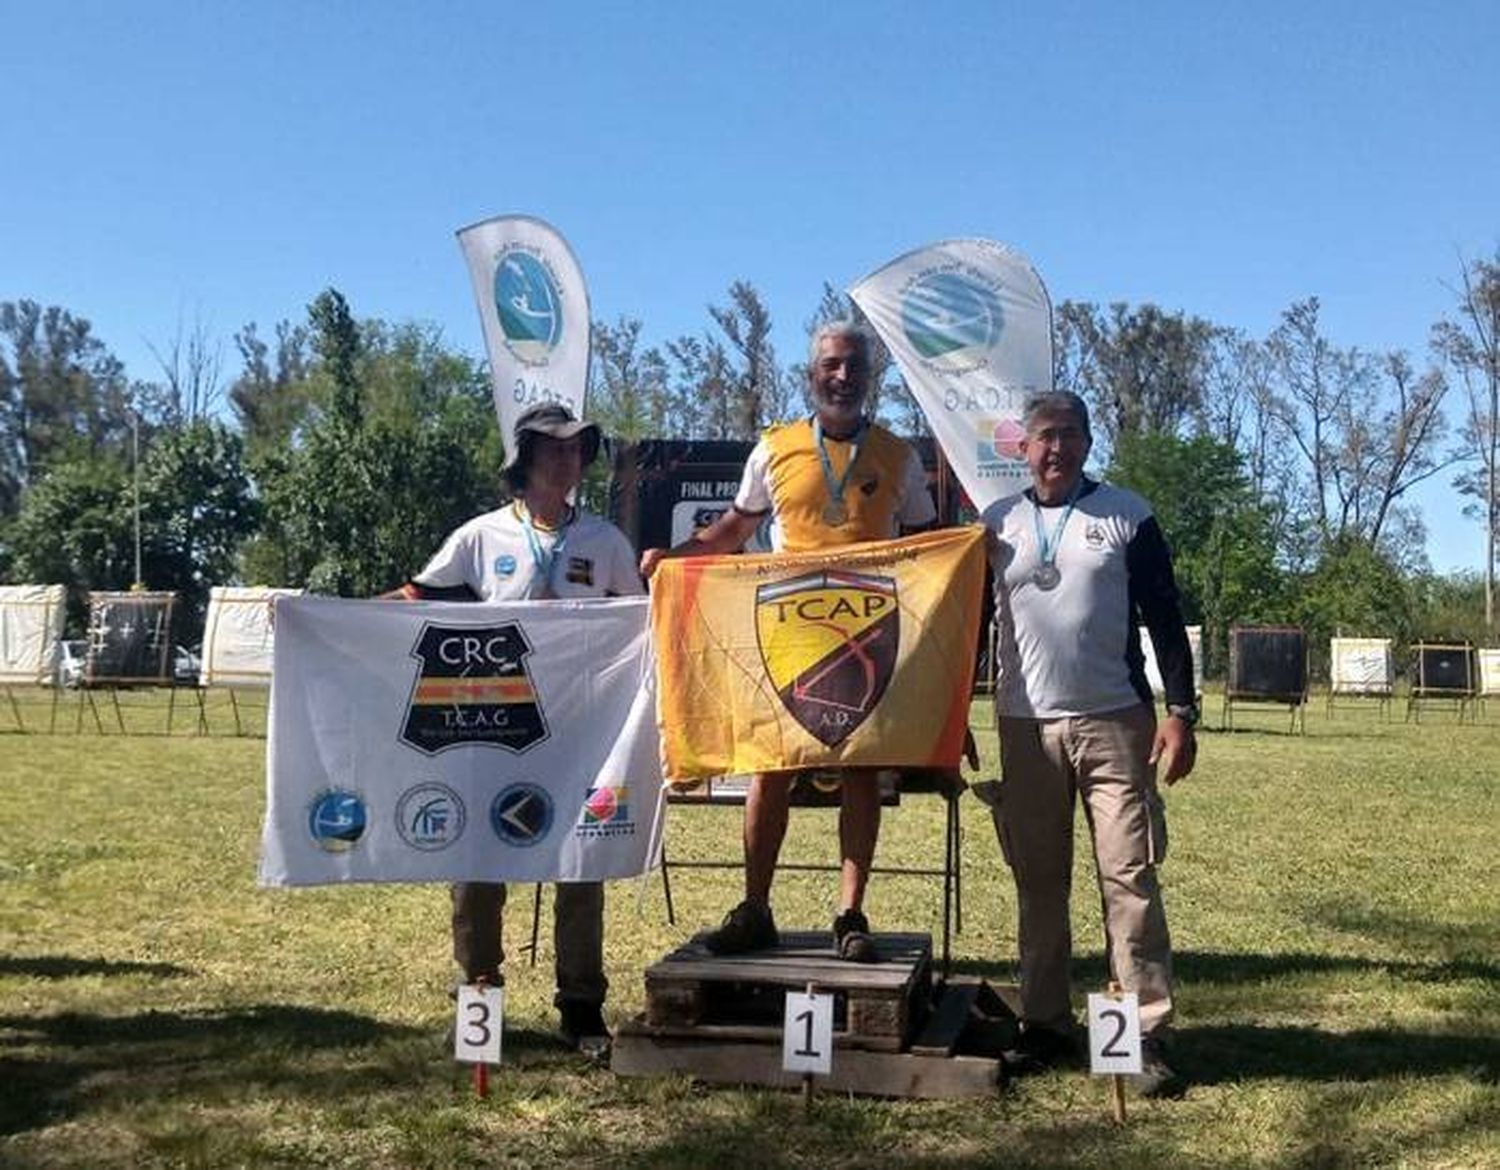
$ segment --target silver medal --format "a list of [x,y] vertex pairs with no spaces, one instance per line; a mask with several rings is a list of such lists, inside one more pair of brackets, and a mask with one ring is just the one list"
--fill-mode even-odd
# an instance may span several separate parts
[[846,523],[849,518],[847,508],[841,500],[835,500],[828,503],[823,510],[822,517],[825,523],[832,527],[839,527]]
[[1061,575],[1055,564],[1050,562],[1038,565],[1033,572],[1032,577],[1033,582],[1040,590],[1049,591],[1053,589],[1060,583]]

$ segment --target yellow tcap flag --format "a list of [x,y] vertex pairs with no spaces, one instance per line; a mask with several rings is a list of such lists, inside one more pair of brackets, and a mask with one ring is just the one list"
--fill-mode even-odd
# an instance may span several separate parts
[[847,545],[821,552],[672,559],[661,562],[651,584],[651,618],[658,663],[658,712],[666,776],[677,783],[713,776],[828,766],[957,768],[963,744],[979,629],[985,563],[983,527],[934,531],[898,540]]

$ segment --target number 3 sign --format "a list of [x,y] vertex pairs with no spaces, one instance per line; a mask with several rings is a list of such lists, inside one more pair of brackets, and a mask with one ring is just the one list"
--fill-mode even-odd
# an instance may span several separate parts
[[1091,1073],[1095,1075],[1133,1074],[1142,1072],[1142,1058],[1138,998],[1133,992],[1115,996],[1093,993],[1088,996],[1088,1025]]
[[499,1064],[501,1060],[501,1043],[503,1019],[503,989],[496,987],[479,988],[470,984],[458,987],[455,1034],[455,1059],[461,1062],[483,1064]]

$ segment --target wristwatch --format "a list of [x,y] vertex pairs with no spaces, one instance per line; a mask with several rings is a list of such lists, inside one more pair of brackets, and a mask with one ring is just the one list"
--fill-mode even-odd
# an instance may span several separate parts
[[1200,710],[1196,703],[1183,705],[1179,704],[1168,704],[1167,709],[1168,716],[1180,719],[1190,730],[1196,726],[1200,718]]

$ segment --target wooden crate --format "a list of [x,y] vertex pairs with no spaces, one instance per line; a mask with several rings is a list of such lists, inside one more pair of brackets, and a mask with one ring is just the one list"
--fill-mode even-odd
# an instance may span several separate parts
[[804,990],[809,983],[835,997],[835,1047],[894,1052],[904,1049],[925,1018],[931,995],[931,937],[927,934],[875,934],[880,961],[869,965],[838,960],[830,932],[784,932],[776,948],[735,956],[714,956],[696,938],[647,969],[645,1027],[655,1035],[718,1040],[780,1040],[786,990]]
[[[803,1082],[799,1075],[782,1071],[782,1052],[780,1042],[709,1040],[659,1035],[637,1021],[621,1024],[612,1046],[612,1071],[621,1076],[687,1075],[703,1083],[797,1089]],[[819,1090],[880,1097],[938,1099],[995,1095],[1002,1089],[1003,1073],[999,1059],[963,1055],[943,1056],[839,1048],[835,1051],[831,1075],[818,1078]]]
[[[936,990],[931,1010],[902,1051],[890,1050],[883,1037],[836,1032],[831,1074],[817,1079],[820,1090],[899,1098],[945,1098],[990,1096],[1002,1090],[1003,1070],[997,1051],[976,1055],[973,1044],[960,1045],[963,1038],[973,1039],[976,1017],[994,1026],[994,1013],[1010,1014],[995,991],[980,981],[956,981]],[[625,1076],[687,1075],[708,1084],[755,1085],[793,1089],[802,1085],[800,1076],[782,1071],[781,1017],[771,1022],[652,1024],[643,1015],[618,1026],[612,1050],[612,1071]],[[661,1002],[676,1007],[689,1000],[685,995],[665,995]],[[679,981],[665,986],[679,992],[688,984]],[[789,982],[773,987],[779,997],[790,986]],[[787,967],[806,961],[788,957]]]

